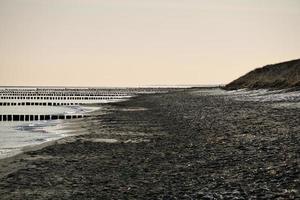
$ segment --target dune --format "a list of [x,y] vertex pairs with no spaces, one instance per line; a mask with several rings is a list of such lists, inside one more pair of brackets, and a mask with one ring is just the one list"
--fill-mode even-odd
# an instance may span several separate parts
[[241,89],[245,88],[252,89],[280,89],[293,88],[300,91],[300,59],[295,60],[274,64],[265,66],[254,70],[241,77],[225,86],[225,89],[230,90]]

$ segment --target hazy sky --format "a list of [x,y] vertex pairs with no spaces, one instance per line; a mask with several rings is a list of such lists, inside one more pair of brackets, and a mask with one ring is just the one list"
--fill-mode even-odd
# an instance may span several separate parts
[[300,0],[0,0],[0,85],[55,85],[78,86],[131,86],[177,84],[213,84],[226,83],[255,68],[266,64],[300,58]]

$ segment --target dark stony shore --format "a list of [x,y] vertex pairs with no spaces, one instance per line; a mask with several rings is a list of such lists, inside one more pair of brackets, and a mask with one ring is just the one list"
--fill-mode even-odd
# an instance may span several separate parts
[[[189,89],[165,94],[144,95],[134,98],[129,101],[106,105],[107,114],[94,116],[83,120],[80,124],[87,134],[75,136],[69,141],[64,143],[60,142],[42,149],[25,153],[23,158],[8,163],[8,167],[17,165],[21,166],[0,177],[0,199],[183,199],[295,199],[300,198],[299,192],[300,118],[300,108],[280,108],[272,106],[272,102],[267,103],[235,100],[227,96],[217,95],[204,95],[196,89]],[[102,138],[115,139],[103,142]]]

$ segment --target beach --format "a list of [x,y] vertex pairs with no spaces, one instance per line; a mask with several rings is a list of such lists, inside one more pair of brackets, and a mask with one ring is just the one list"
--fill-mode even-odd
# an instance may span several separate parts
[[168,93],[139,95],[126,101],[104,104],[101,112],[95,111],[92,116],[78,120],[67,128],[76,131],[76,135],[59,140],[28,150],[21,154],[0,161],[0,199],[277,199],[296,199],[300,197],[299,191],[300,113],[300,96],[298,91],[287,95],[283,92],[265,91],[250,92],[246,91],[238,91],[230,92],[219,89],[209,89],[191,88],[174,90]]

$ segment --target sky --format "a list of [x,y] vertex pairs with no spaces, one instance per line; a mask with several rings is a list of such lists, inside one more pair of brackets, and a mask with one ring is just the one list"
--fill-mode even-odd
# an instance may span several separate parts
[[254,69],[269,64],[300,58],[300,0],[294,0],[0,0],[0,85],[5,86],[138,86],[165,85],[191,85],[225,84]]

